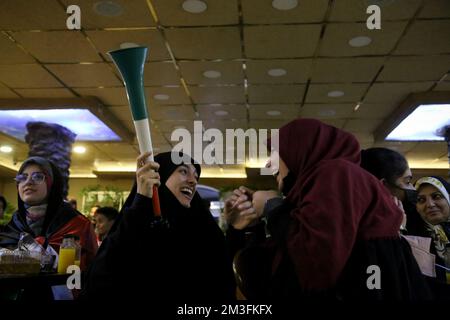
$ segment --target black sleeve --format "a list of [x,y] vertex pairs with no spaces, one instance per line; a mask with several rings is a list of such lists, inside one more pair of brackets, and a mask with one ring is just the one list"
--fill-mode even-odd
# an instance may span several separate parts
[[265,229],[265,223],[262,221],[257,224],[251,227],[246,228],[242,230],[235,229],[230,225],[226,233],[226,238],[228,249],[232,257],[240,250],[247,247],[259,244],[265,241],[266,236]]
[[281,198],[274,198],[267,201],[264,211],[267,221],[267,229],[271,237],[277,242],[283,242],[286,238],[291,220],[290,213],[290,208],[288,204]]

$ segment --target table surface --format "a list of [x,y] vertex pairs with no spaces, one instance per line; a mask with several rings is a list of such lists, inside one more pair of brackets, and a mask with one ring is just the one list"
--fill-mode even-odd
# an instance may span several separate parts
[[46,286],[62,285],[66,284],[67,279],[71,274],[45,273],[41,273],[37,274],[0,274],[0,287],[9,287],[20,288],[24,289],[29,287]]

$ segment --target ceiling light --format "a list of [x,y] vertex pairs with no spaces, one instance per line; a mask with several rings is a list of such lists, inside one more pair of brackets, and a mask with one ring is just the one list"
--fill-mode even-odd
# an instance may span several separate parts
[[271,69],[267,72],[269,76],[276,77],[278,77],[283,76],[287,74],[287,71],[285,69],[279,68],[274,68],[276,69]]
[[69,129],[75,133],[77,141],[119,141],[122,139],[114,132],[100,119],[88,109],[24,109],[20,110],[0,110],[0,131],[8,135],[25,142],[24,138],[27,133],[26,124],[30,122],[40,121],[50,123],[56,123]]
[[203,71],[203,75],[204,77],[213,79],[221,77],[221,72],[213,70],[208,70],[204,72]]
[[207,8],[207,6],[205,2],[198,0],[187,0],[183,2],[182,7],[186,12],[193,13],[200,13],[204,12]]
[[444,127],[450,124],[450,104],[421,104],[399,124],[386,138],[386,140],[409,141],[442,141],[446,139],[439,135],[439,130]]
[[86,148],[83,146],[75,146],[73,149],[74,152],[80,154],[84,154],[86,152]]
[[137,47],[141,47],[137,44],[132,42],[125,42],[120,44],[120,49],[132,48]]
[[336,90],[328,92],[328,97],[332,97],[332,98],[344,96],[344,92],[339,90]]
[[228,112],[223,110],[218,110],[220,111],[215,111],[214,114],[218,116],[223,116],[228,115]]
[[365,36],[358,36],[349,40],[349,45],[353,47],[361,47],[368,46],[372,41],[373,40],[369,37]]
[[279,111],[273,110],[271,111],[267,111],[266,114],[270,116],[278,116],[282,113]]
[[99,1],[93,4],[93,11],[102,16],[111,17],[116,17],[122,15],[123,11],[123,9],[121,5],[113,1]]
[[272,2],[272,6],[276,9],[285,11],[286,10],[290,10],[298,6],[298,0],[273,0]]
[[0,152],[7,153],[13,152],[11,151],[13,150],[12,147],[5,145],[0,147]]
[[169,99],[169,95],[165,94],[156,94],[152,97],[156,100],[164,101]]

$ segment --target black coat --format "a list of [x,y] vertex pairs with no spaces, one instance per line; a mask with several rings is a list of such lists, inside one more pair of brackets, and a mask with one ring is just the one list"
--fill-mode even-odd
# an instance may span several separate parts
[[135,186],[125,205],[120,219],[116,223],[112,231],[104,241],[93,264],[90,269],[84,282],[84,287],[80,299],[85,300],[93,299],[143,301],[151,303],[151,298],[155,303],[167,301],[176,302],[221,302],[233,300],[235,296],[235,286],[231,260],[226,248],[224,235],[196,192],[189,209],[182,206],[164,184],[159,189],[161,209],[167,223],[154,219],[151,199],[137,194]]

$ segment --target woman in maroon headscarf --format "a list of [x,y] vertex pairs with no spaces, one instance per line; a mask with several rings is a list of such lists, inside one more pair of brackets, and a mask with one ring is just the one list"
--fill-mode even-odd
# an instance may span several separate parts
[[[273,168],[279,187],[285,197],[281,204],[267,214],[267,226],[272,238],[264,246],[272,248],[269,259],[271,267],[264,268],[264,263],[256,267],[261,277],[259,281],[251,280],[259,286],[257,290],[249,290],[251,298],[268,297],[278,298],[285,297],[355,299],[424,299],[429,297],[428,290],[408,245],[399,235],[399,228],[402,221],[402,213],[394,202],[388,191],[376,178],[360,167],[360,147],[354,136],[341,130],[312,119],[297,119],[279,129],[279,166]],[[244,253],[237,267],[251,274],[252,254]],[[240,203],[227,201],[227,210]],[[278,155],[277,151],[272,151],[271,164]],[[255,213],[248,209],[243,215]],[[265,278],[265,284],[261,286],[261,279]],[[248,264],[242,268],[243,261]]]

